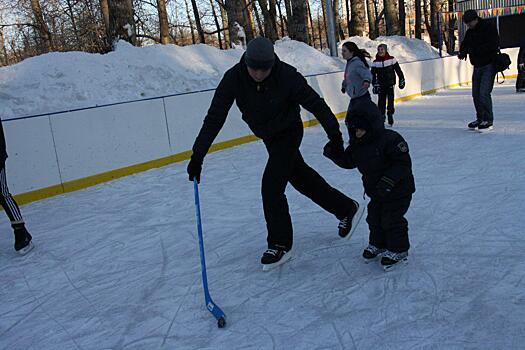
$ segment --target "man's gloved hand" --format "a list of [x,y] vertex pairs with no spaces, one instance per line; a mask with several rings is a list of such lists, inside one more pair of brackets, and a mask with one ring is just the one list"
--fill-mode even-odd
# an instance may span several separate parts
[[458,57],[458,59],[462,60],[466,60],[467,58],[467,53],[465,52],[460,52],[457,57]]
[[332,137],[330,141],[324,146],[323,151],[323,155],[328,158],[331,159],[340,155],[344,153],[344,142],[341,134],[338,135],[333,137]]
[[525,63],[520,63],[518,67],[519,67],[519,70],[524,71],[525,71]]
[[401,90],[405,88],[405,79],[401,79],[399,82],[399,87]]
[[395,185],[395,183],[393,180],[386,176],[382,176],[376,186],[377,195],[382,198],[386,198],[391,194],[393,189]]
[[342,94],[345,94],[346,92],[346,91],[345,87],[342,87],[341,90]]
[[376,95],[380,93],[380,85],[378,84],[374,84],[372,92],[374,93],[372,94],[376,94]]
[[196,160],[192,155],[192,157],[187,167],[187,172],[189,176],[189,181],[193,181],[194,178],[196,178],[198,183],[200,183],[200,176],[202,169],[202,161]]

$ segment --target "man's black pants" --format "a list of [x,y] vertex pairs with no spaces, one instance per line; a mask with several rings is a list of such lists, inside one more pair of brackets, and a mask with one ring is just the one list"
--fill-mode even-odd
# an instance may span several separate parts
[[302,126],[272,139],[264,140],[269,156],[262,179],[262,192],[263,206],[268,232],[268,248],[274,249],[276,248],[290,250],[293,244],[293,232],[291,219],[285,191],[288,182],[299,192],[309,198],[325,210],[333,214],[339,219],[343,219],[351,210],[353,203],[351,199],[329,185],[316,171],[306,164],[299,150],[303,135]]

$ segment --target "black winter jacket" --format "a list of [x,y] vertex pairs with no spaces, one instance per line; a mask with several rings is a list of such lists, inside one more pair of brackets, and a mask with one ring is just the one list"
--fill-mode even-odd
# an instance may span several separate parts
[[256,136],[264,140],[290,132],[303,127],[300,115],[300,105],[312,113],[319,121],[331,140],[341,138],[338,121],[326,103],[308,84],[305,78],[292,66],[280,61],[277,56],[270,76],[262,82],[257,83],[249,76],[243,56],[239,62],[225,73],[215,92],[212,102],[193,147],[193,158],[202,161],[223,125],[234,100],[242,114],[242,118]]
[[[384,128],[382,119],[374,103],[370,102],[369,106],[362,106],[364,110],[353,113],[352,119],[348,121],[350,137],[350,144],[346,149],[343,155],[330,157],[338,166],[348,169],[357,168],[362,175],[362,180],[366,194],[371,198],[379,200],[393,200],[405,197],[415,192],[415,184],[412,169],[412,165],[407,143],[399,133]],[[380,198],[377,194],[376,186],[384,175],[390,178],[396,184],[388,198]],[[355,138],[355,130],[351,125],[359,122],[358,118],[365,118],[369,128],[366,135],[359,139]]]
[[396,73],[400,80],[404,80],[404,75],[401,69],[399,64],[395,58],[391,56],[388,56],[384,58],[377,57],[372,64],[371,70],[373,77],[372,85],[379,85],[382,87],[391,87],[396,85]]
[[493,62],[499,49],[500,43],[499,35],[495,26],[491,23],[480,18],[478,24],[472,29],[468,29],[460,46],[460,54],[464,55],[468,54],[472,65],[476,67],[481,67]]

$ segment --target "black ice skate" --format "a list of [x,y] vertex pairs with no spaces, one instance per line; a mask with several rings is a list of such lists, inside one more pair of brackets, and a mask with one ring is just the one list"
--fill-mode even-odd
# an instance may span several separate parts
[[476,121],[473,121],[468,124],[468,128],[471,130],[476,130],[478,126],[480,123],[480,121],[478,120],[474,120]]
[[263,271],[268,271],[273,269],[283,264],[291,259],[291,251],[288,251],[280,249],[267,249],[263,254],[261,260],[261,264],[263,264]]
[[378,248],[371,244],[369,244],[364,250],[362,255],[365,260],[365,263],[370,263],[368,262],[374,261],[383,256],[383,254],[386,250],[382,248]]
[[382,265],[385,271],[389,271],[396,267],[407,263],[408,261],[408,251],[397,253],[386,250],[383,254],[381,261],[381,265]]
[[32,237],[27,230],[23,224],[15,224],[13,226],[15,238],[15,242],[14,247],[16,252],[21,255],[25,255],[26,254],[33,249]]
[[338,225],[339,233],[340,237],[349,239],[353,233],[362,214],[363,210],[360,211],[360,206],[358,202],[352,199],[354,206],[349,214],[340,221]]
[[483,122],[480,122],[477,128],[477,131],[481,133],[489,131],[493,129],[493,123],[491,122],[485,121],[481,121]]

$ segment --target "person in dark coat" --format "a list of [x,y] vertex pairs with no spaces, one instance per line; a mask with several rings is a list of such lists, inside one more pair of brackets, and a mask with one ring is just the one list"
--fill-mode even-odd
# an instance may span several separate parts
[[328,136],[330,145],[340,154],[344,151],[342,134],[339,129],[339,123],[325,102],[308,84],[305,78],[293,67],[281,61],[274,52],[273,44],[267,38],[256,38],[250,42],[240,62],[226,72],[216,90],[207,115],[193,146],[193,153],[187,169],[190,181],[196,178],[199,182],[203,160],[218,133],[224,124],[230,108],[235,100],[242,114],[242,118],[257,137],[261,138],[268,152],[268,159],[262,179],[262,199],[268,234],[267,238],[268,248],[263,255],[261,261],[265,270],[287,261],[290,257],[293,241],[293,230],[285,190],[288,183],[301,193],[341,220],[339,226],[339,235],[344,236],[350,232],[352,220],[359,207],[358,203],[332,187],[313,169],[306,164],[299,149],[303,135],[303,126],[300,114],[300,105],[312,113],[320,122]]
[[373,78],[373,93],[378,95],[378,107],[385,120],[385,113],[387,111],[388,123],[391,127],[394,122],[393,116],[395,112],[394,103],[394,87],[396,84],[396,74],[399,79],[399,88],[404,90],[405,84],[405,78],[399,64],[395,58],[388,53],[388,49],[386,44],[380,44],[375,59],[372,64],[371,71]]
[[517,59],[517,63],[518,75],[516,82],[516,92],[525,92],[525,39],[521,44]]
[[2,121],[0,119],[0,198],[0,203],[11,222],[15,237],[15,242],[14,247],[16,252],[22,255],[24,255],[30,251],[33,247],[32,241],[32,237],[26,229],[24,220],[22,216],[19,208],[16,202],[10,193],[7,182],[5,165],[8,157]]
[[468,54],[471,63],[474,67],[472,78],[472,94],[476,112],[476,120],[468,124],[468,129],[476,129],[481,132],[492,129],[494,119],[491,93],[492,93],[494,82],[497,72],[494,62],[499,49],[500,42],[499,35],[495,26],[491,23],[479,17],[475,10],[466,10],[463,16],[463,21],[468,28],[460,47],[459,59],[466,59]]
[[400,134],[390,129],[385,129],[383,120],[379,110],[373,102],[362,105],[354,111],[352,118],[346,121],[350,138],[350,144],[343,154],[335,152],[330,145],[325,146],[323,154],[341,168],[350,169],[357,168],[361,174],[365,192],[370,197],[367,220],[370,229],[369,244],[363,253],[363,257],[368,261],[381,257],[381,264],[387,269],[401,261],[406,261],[409,248],[408,223],[404,216],[409,208],[415,186],[408,146],[406,142]]

